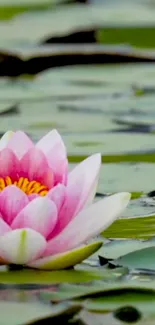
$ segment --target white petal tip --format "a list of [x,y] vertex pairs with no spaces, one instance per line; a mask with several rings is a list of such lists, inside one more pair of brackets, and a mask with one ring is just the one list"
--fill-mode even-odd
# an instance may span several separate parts
[[52,136],[56,136],[61,138],[61,137],[58,131],[56,130],[58,129],[53,129],[47,134],[52,134]]
[[120,194],[122,196],[121,200],[122,198],[122,202],[126,203],[127,205],[131,198],[131,193],[127,192],[123,192],[121,193],[117,193]]
[[9,141],[12,137],[14,134],[14,132],[10,130],[8,131],[1,137],[0,142],[0,148],[1,150],[6,147]]
[[95,162],[101,163],[101,159],[102,157],[101,153],[96,153],[91,156],[89,156],[93,158],[97,161]]
[[8,131],[4,134],[9,140],[14,134],[15,133],[11,130],[8,130],[10,131]]
[[114,194],[110,196],[109,195],[109,199],[111,197],[116,198],[116,200],[119,200],[122,211],[123,210],[126,208],[130,201],[131,197],[131,193],[127,192],[121,192]]

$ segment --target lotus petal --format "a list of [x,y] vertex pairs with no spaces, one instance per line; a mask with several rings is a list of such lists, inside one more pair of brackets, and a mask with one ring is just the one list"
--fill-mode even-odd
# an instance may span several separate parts
[[10,149],[6,148],[0,151],[0,177],[2,177],[4,178],[8,176],[11,177],[12,180],[17,180],[19,171],[19,162],[16,156]]
[[27,151],[34,147],[34,145],[30,138],[23,132],[22,131],[19,131],[15,132],[8,143],[7,147],[13,151],[18,158],[19,159],[21,159]]
[[3,220],[1,214],[0,216],[0,236],[1,236],[8,232],[12,230],[8,224]]
[[68,167],[68,163],[66,149],[62,139],[59,133],[55,130],[54,130],[50,132],[39,141],[36,145],[37,148],[41,150],[45,155],[47,159],[48,163],[54,174],[54,183],[56,186],[59,182],[60,183],[66,184],[67,179]]
[[13,221],[12,226],[11,224],[12,229],[21,228],[31,228],[42,234],[43,236],[47,237],[52,231],[57,221],[57,209],[55,203],[50,200],[49,198],[45,197],[40,197],[33,200],[23,209],[22,210]]
[[58,213],[59,213],[60,210],[64,202],[65,198],[65,186],[63,184],[59,184],[53,188],[47,193],[47,197],[49,198],[56,204]]
[[29,200],[27,196],[24,192],[14,185],[9,185],[11,186],[7,186],[0,194],[0,213],[1,213],[4,220],[10,225],[19,212],[29,203]]
[[93,201],[95,195],[98,182],[100,168],[101,166],[101,154],[97,153],[89,157],[76,166],[69,174],[68,179],[68,187],[74,185],[76,189],[77,183],[77,181],[82,180],[80,181],[84,184],[83,189],[81,193],[81,196],[78,203],[75,211],[74,214],[75,215],[85,206],[89,204]]
[[30,149],[23,157],[20,162],[20,175],[21,177],[25,177],[32,181],[34,180],[39,182],[43,185],[45,185],[49,187],[50,189],[53,185],[53,173],[51,169],[49,167],[45,156],[39,149],[35,148],[36,149]]
[[61,233],[52,239],[48,242],[46,250],[44,254],[47,256],[70,250],[80,245],[88,240],[93,237],[99,234],[109,226],[122,212],[126,207],[130,200],[131,194],[125,192],[119,193],[112,195],[97,202],[81,211],[64,229]]
[[0,150],[1,150],[7,147],[8,143],[13,135],[14,135],[14,132],[12,131],[9,131],[5,132],[5,134],[1,137],[0,142]]
[[101,240],[100,242],[95,242],[88,245],[82,246],[70,251],[68,251],[64,253],[57,254],[53,256],[49,256],[35,261],[30,263],[29,266],[35,268],[37,268],[43,270],[58,270],[68,268],[80,263],[91,255],[95,253],[102,245],[102,244]]
[[4,235],[0,237],[0,257],[5,260],[8,261],[13,264],[20,264],[24,265],[31,262],[32,261],[38,259],[43,253],[46,246],[46,241],[42,235],[31,229],[18,229],[7,233]]

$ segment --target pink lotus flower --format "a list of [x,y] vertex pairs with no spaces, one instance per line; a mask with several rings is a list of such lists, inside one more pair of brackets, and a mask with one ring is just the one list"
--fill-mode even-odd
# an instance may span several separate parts
[[63,142],[57,131],[53,130],[46,135],[35,145],[26,134],[20,131],[14,133],[10,131],[4,134],[0,142],[0,264],[19,264],[34,268],[43,269],[62,269],[77,264],[93,253],[101,246],[101,242],[93,243],[86,246],[86,242],[92,237],[97,235],[106,228],[114,221],[127,205],[130,199],[130,193],[120,193],[110,196],[91,205],[95,194],[101,162],[101,154],[96,154],[89,157],[68,173],[68,164],[66,150]]

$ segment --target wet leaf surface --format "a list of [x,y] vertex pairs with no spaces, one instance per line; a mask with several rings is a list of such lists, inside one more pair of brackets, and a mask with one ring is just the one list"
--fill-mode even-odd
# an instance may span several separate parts
[[154,227],[155,221],[155,216],[153,212],[152,215],[135,217],[136,218],[121,219],[114,222],[108,229],[104,231],[103,236],[109,238],[129,238],[144,239],[151,238],[155,236],[155,231]]
[[81,270],[73,271],[75,270],[54,271],[40,271],[30,270],[12,271],[8,271],[4,268],[3,270],[3,267],[0,273],[0,282],[4,284],[19,284],[17,285],[26,284],[39,284],[37,285],[46,284],[52,284],[66,282],[87,282],[102,278],[103,277],[102,272],[99,271],[101,270]]
[[155,262],[152,256],[154,256],[155,251],[155,247],[153,246],[151,247],[149,247],[138,250],[135,249],[134,251],[122,256],[118,259],[113,262],[117,264],[115,265],[120,265],[134,269],[144,269],[155,270]]
[[0,324],[7,325],[11,324],[14,325],[18,325],[24,324],[41,317],[46,317],[50,315],[58,314],[62,313],[66,311],[67,307],[61,306],[54,306],[52,311],[52,307],[47,305],[47,306],[40,303],[29,303],[23,302],[19,303],[13,302],[2,302],[1,300],[0,305],[1,315]]
[[155,246],[155,238],[150,239],[152,240],[141,241],[137,240],[128,240],[124,241],[120,240],[110,242],[104,245],[97,253],[98,254],[108,259],[108,260],[115,259],[123,255],[131,253],[135,251],[136,251]]

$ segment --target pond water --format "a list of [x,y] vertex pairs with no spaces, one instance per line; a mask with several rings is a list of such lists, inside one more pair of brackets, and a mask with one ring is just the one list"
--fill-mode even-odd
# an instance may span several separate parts
[[48,272],[29,270],[8,270],[3,266],[0,273],[0,325],[53,324],[66,324],[73,323],[91,325],[107,324],[116,325],[127,323],[154,325],[155,316],[155,154],[155,0],[136,0],[132,1],[118,0],[95,0],[88,2],[82,1],[77,2],[64,0],[0,0],[0,136],[9,129],[23,129],[35,142],[51,129],[56,128],[61,134],[67,147],[70,169],[87,156],[97,152],[102,153],[102,167],[96,195],[96,200],[106,195],[122,191],[132,192],[132,199],[121,219],[113,223],[101,236],[104,246],[89,259],[69,270]]

